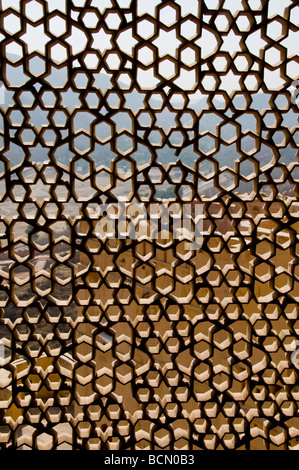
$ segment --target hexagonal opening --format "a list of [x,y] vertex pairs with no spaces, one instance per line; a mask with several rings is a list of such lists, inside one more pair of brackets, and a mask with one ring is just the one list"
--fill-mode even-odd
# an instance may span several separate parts
[[99,15],[94,11],[87,11],[86,13],[85,11],[82,17],[82,20],[84,24],[87,28],[97,28],[98,22],[99,24],[100,19]]
[[10,14],[4,17],[3,20],[3,27],[4,29],[7,33],[12,35],[17,33],[21,31],[21,21],[19,15],[15,13],[10,13]]

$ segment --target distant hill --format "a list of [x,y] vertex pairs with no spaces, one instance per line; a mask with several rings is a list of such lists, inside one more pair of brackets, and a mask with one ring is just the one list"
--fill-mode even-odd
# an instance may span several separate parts
[[[231,143],[240,127],[242,133],[250,131],[254,132],[260,124],[255,117],[254,110],[261,112],[268,109],[268,116],[262,120],[263,135],[269,131],[268,123],[271,119],[272,112],[269,104],[270,94],[257,93],[251,96],[252,101],[245,114],[244,109],[244,96],[236,96],[232,102],[237,112],[234,120],[229,112],[225,113],[222,109],[224,104],[218,100],[213,100],[215,110],[209,110],[206,97],[190,101],[189,108],[195,110],[200,116],[198,124],[200,134],[207,132],[215,134],[217,125],[221,124],[220,138],[224,141],[218,152],[212,156],[219,162],[220,167],[227,167],[234,168],[234,163],[242,157],[237,151],[235,143]],[[51,67],[51,73],[40,77],[35,81],[39,84],[34,88],[34,82],[29,80],[29,76],[23,74],[18,66],[19,57],[14,55],[9,56],[13,64],[6,66],[6,77],[12,85],[18,87],[22,81],[32,85],[32,90],[38,92],[41,85],[47,90],[63,87],[68,81],[66,68]],[[179,158],[185,163],[193,167],[194,161],[200,156],[194,153],[193,144],[181,150],[179,157],[175,155],[175,150],[167,147],[157,151],[160,162],[166,164]],[[161,113],[159,101],[151,98],[151,104],[156,113],[157,121],[156,125],[161,128],[167,133],[170,128],[176,128],[176,113],[165,110]],[[110,150],[110,146],[104,146],[97,144],[92,154],[97,166],[102,164],[110,166],[111,159],[118,156]],[[32,111],[28,108],[30,119],[29,123],[39,129],[48,123],[47,117],[48,111],[43,110],[41,106]],[[95,74],[93,88],[99,90],[104,94],[107,89],[112,89],[111,76],[103,73]],[[75,104],[81,106],[78,95],[70,88],[68,92],[61,92],[62,99],[61,104],[71,110]],[[282,125],[288,128],[298,125],[298,114],[292,110],[282,113],[283,119]],[[125,109],[131,109],[135,111],[142,106],[143,98],[136,92],[130,94],[130,98],[126,103]],[[59,162],[68,165],[70,159],[75,155],[65,146],[57,149],[55,153]],[[296,150],[290,146],[280,150],[282,163],[287,164],[296,160]],[[201,137],[198,142],[199,150],[206,154],[213,150],[215,144],[212,138]],[[6,156],[11,159],[12,166],[20,164],[23,158],[17,145],[12,145],[11,149]],[[147,147],[140,144],[135,156],[139,164],[149,161],[150,155]],[[264,147],[258,158],[262,166],[272,159],[273,153],[268,145]],[[82,88],[86,86],[84,76],[76,77],[77,72],[80,72],[80,68],[73,68],[71,79],[76,81],[76,86]],[[47,150],[40,147],[33,151],[33,161],[39,161],[39,158],[47,158]],[[34,99],[30,93],[24,93],[21,99],[24,106],[29,108]],[[243,138],[242,143],[242,149],[245,153],[250,152],[252,145],[249,138]],[[46,107],[53,105],[53,97],[51,93],[43,94],[43,102]],[[76,145],[79,150],[83,150],[86,145],[84,136],[76,141]],[[6,105],[13,104],[12,92],[6,92]],[[118,109],[109,114],[110,119],[118,119]],[[101,112],[96,109],[89,109],[97,119]],[[278,107],[283,108],[283,96],[277,100]],[[86,123],[82,116],[82,127],[88,128],[88,116]],[[128,86],[124,83],[118,82],[118,86],[126,90]],[[193,128],[188,121],[184,123],[186,130]],[[244,171],[250,173],[251,168],[249,163],[247,170],[243,163]],[[34,73],[39,75],[38,62]],[[179,137],[172,142],[179,145]],[[57,121],[62,118],[56,116]]]

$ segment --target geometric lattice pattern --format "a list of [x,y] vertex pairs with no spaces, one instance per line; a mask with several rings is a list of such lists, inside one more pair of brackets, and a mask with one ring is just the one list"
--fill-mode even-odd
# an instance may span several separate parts
[[[297,340],[299,333],[298,309],[299,291],[299,214],[298,107],[290,89],[299,76],[298,56],[299,14],[298,2],[293,0],[68,0],[1,0],[0,23],[1,69],[0,144],[0,447],[4,449],[196,450],[201,449],[296,449],[299,445]],[[147,210],[159,201],[202,207],[202,247],[191,251],[180,238],[100,239],[97,235],[101,205],[116,202],[120,196],[131,202],[144,203]]]

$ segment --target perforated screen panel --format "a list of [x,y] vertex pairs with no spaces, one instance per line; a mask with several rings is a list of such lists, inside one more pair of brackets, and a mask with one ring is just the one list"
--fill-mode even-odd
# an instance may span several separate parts
[[298,55],[299,8],[295,0],[175,0],[1,0],[0,23],[1,68],[0,117],[0,447],[4,449],[137,450],[261,449],[295,449],[299,447],[298,388],[299,213],[298,114]]

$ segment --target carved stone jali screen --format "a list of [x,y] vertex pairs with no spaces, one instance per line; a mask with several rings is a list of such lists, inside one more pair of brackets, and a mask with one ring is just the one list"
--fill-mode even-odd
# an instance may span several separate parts
[[[298,157],[299,1],[289,0],[0,0],[0,445],[1,449],[142,450],[299,449],[298,318],[299,282],[299,162]],[[184,238],[194,232],[182,229],[180,214],[190,208],[189,227],[198,227],[200,243],[196,246]],[[130,218],[120,221],[119,202],[131,210]],[[145,215],[154,214],[154,224],[135,214],[142,209]],[[118,230],[102,232],[112,221]],[[168,210],[168,226],[163,219]]]

